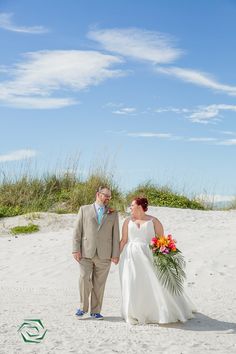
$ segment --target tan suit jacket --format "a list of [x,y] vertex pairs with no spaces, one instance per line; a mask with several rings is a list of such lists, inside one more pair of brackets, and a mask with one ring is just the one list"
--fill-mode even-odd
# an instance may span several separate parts
[[115,257],[119,257],[120,254],[119,249],[119,240],[120,242],[119,227],[118,214],[116,211],[110,212],[108,207],[106,207],[100,226],[97,220],[97,216],[94,203],[93,204],[80,207],[74,230],[73,237],[73,252],[81,252],[82,257],[89,258],[93,258],[96,252],[99,258],[104,259],[109,259]]

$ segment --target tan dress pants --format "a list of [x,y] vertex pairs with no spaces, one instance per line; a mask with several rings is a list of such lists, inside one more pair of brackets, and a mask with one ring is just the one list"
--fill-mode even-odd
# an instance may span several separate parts
[[90,307],[90,313],[100,313],[101,311],[106,280],[110,269],[111,263],[111,259],[100,259],[97,254],[92,258],[82,258],[79,263],[80,265],[79,291],[80,293],[80,309],[88,313],[89,307],[89,297],[91,292]]

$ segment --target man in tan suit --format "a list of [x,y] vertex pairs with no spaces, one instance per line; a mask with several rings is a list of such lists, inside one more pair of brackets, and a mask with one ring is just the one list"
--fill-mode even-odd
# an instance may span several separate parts
[[120,239],[119,232],[119,228],[118,213],[107,206],[111,197],[111,192],[109,188],[105,187],[99,187],[96,196],[96,200],[93,204],[80,207],[73,235],[73,256],[80,266],[80,277],[79,281],[80,297],[80,307],[75,314],[81,318],[88,312],[89,306],[89,297],[91,292],[90,307],[90,316],[96,319],[104,319],[100,312],[101,310],[106,280],[110,269],[111,263],[118,264],[120,252],[119,251],[119,243]]

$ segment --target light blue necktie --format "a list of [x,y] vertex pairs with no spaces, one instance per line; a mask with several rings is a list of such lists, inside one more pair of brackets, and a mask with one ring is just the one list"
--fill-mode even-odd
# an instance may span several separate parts
[[99,226],[101,223],[104,211],[103,212],[103,207],[99,207],[98,210],[98,222]]

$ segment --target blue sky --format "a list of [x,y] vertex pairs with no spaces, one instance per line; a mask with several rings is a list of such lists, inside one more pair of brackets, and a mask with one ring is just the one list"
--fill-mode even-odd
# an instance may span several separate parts
[[232,0],[201,0],[197,1],[181,0],[112,1],[108,0],[74,0],[68,1],[56,0],[44,1],[40,0],[0,1],[0,38],[1,44],[0,67],[0,171],[12,170],[17,175],[19,167],[27,158],[41,171],[61,165],[69,158],[80,154],[81,173],[85,175],[94,163],[98,165],[108,160],[108,166],[124,191],[148,179],[160,184],[169,184],[178,190],[198,194],[214,194],[218,199],[226,200],[236,193],[236,166],[235,162],[236,144],[236,77],[235,64],[236,2]]

